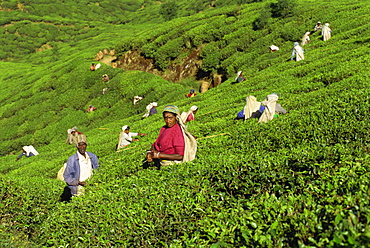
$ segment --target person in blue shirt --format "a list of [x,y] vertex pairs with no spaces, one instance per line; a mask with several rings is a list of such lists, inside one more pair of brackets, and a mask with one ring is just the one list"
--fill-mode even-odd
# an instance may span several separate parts
[[[250,118],[259,118],[262,114],[265,108],[265,106],[261,105],[259,109],[255,112],[253,112]],[[233,120],[237,120],[236,121],[241,119],[245,120],[244,108],[242,108],[244,109],[239,112],[238,111],[237,117]]]
[[98,160],[97,156],[94,154],[86,151],[87,144],[86,141],[80,141],[77,145],[77,152],[68,158],[67,164],[65,170],[63,174],[64,180],[67,184],[71,192],[72,196],[76,196],[80,195],[83,191],[83,186],[86,186],[87,182],[86,182],[92,175],[93,169],[97,169],[99,167]]

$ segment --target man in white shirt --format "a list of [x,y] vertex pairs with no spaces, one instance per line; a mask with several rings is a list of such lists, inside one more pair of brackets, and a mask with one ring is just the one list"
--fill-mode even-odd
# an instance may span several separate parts
[[67,164],[65,170],[63,174],[64,180],[67,183],[68,187],[71,191],[72,196],[78,196],[82,191],[83,186],[86,186],[86,181],[91,177],[93,169],[97,169],[99,167],[98,160],[97,156],[94,154],[86,151],[87,144],[86,141],[80,141],[77,145],[77,152],[68,159]]
[[131,137],[140,136],[146,136],[147,134],[138,133],[134,133],[130,132],[130,127],[126,125],[122,127],[122,132],[120,132],[119,142],[118,143],[117,150],[118,150],[127,146],[133,142],[134,141],[139,141],[139,139],[134,139]]

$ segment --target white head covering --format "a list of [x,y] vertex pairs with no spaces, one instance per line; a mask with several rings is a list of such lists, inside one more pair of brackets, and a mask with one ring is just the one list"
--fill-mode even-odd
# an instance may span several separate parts
[[278,94],[274,93],[270,94],[266,96],[266,100],[269,101],[276,100],[277,101],[279,97]]
[[69,134],[74,130],[72,129],[68,129],[67,132]]
[[157,106],[157,102],[154,102],[150,104],[153,106]]
[[128,125],[124,125],[122,128],[123,132],[124,131],[128,128]]
[[184,112],[182,113],[180,117],[180,118],[184,124],[185,122],[186,124],[186,121],[189,115],[193,113],[198,110],[198,107],[194,105],[195,106],[193,106],[188,110],[190,111]]
[[28,157],[29,155],[29,153],[32,152],[35,156],[39,154],[32,145],[28,145],[30,146],[23,146],[23,149],[26,153]]
[[329,24],[330,23],[325,23],[325,27],[326,25],[328,28]]
[[242,71],[238,71],[237,74],[236,78],[235,79],[236,81],[237,79],[242,73]]
[[300,44],[298,42],[294,42],[294,46],[298,46]]
[[190,109],[190,111],[194,112],[194,111],[198,110],[198,107],[194,105],[194,107],[193,105]]
[[279,47],[275,46],[276,45],[271,45],[269,48],[272,50],[279,50]]
[[306,32],[306,35],[310,34],[310,32]]

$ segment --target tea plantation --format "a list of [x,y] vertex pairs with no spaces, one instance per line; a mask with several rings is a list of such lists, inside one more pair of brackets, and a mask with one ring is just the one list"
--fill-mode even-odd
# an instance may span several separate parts
[[[370,242],[370,138],[369,133],[370,75],[370,6],[367,0],[349,1],[340,0],[254,1],[163,1],[105,1],[96,2],[32,1],[2,3],[0,37],[4,48],[0,55],[0,142],[0,247],[319,247],[368,247]],[[164,123],[161,114],[142,119],[146,104],[157,101],[159,113],[166,104],[174,104],[185,112],[194,104],[200,108],[187,129],[197,138],[198,152],[194,161],[162,168],[142,169],[145,152],[155,140]],[[104,64],[96,71],[89,70],[95,54],[102,49],[115,49],[118,56],[133,50],[154,61],[157,70],[165,72],[172,64],[180,63],[192,51],[200,49],[200,72],[210,74],[219,73],[227,78],[222,84],[192,98],[184,98],[191,88],[199,89],[197,78],[190,78],[174,83],[143,71],[127,71]],[[67,129],[74,126],[87,135],[89,144],[87,150],[99,156],[100,167],[89,181],[84,195],[65,203],[59,200],[66,184],[56,179],[57,171],[77,149],[65,143]],[[235,115],[244,107],[247,95],[254,95],[260,101],[273,92],[279,94],[279,103],[290,112],[267,123],[258,123],[256,119],[234,122]],[[300,40],[304,33],[312,30],[317,21],[330,23],[333,38],[323,42],[319,33],[312,33],[310,43],[304,46],[305,61],[290,61],[293,43]],[[119,152],[115,150],[122,125],[129,125],[132,131],[149,134]],[[33,145],[41,155],[14,161],[24,145]],[[247,80],[234,85],[235,73],[242,69]],[[132,100],[134,95],[146,95],[135,107]],[[279,51],[270,54],[268,47],[273,44],[279,46]],[[98,109],[90,114],[84,111],[92,104]],[[110,82],[102,83],[101,75],[109,74]],[[52,48],[37,50],[46,43]],[[102,88],[109,88],[106,94],[102,94]]]

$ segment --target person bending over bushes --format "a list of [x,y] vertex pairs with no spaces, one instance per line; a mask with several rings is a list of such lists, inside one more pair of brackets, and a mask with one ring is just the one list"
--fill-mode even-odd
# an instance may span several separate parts
[[146,136],[147,134],[138,133],[134,133],[130,132],[130,127],[126,125],[122,127],[123,132],[120,132],[119,141],[117,146],[117,150],[120,150],[118,149],[126,147],[129,145],[134,141],[139,141],[139,139],[134,139],[131,137],[140,136]]
[[73,127],[72,129],[68,129],[68,135],[67,139],[65,143],[73,144],[77,146],[77,144],[81,141],[87,141],[86,135],[82,133],[77,131],[77,127]]
[[197,106],[193,106],[188,110],[190,111],[184,112],[182,113],[181,116],[182,121],[184,124],[190,121],[196,120],[195,119],[194,115],[197,113],[198,109],[198,107]]
[[17,161],[22,157],[24,156],[28,158],[29,157],[35,156],[39,154],[36,150],[32,145],[28,145],[30,146],[23,146],[22,151],[22,153],[16,158],[16,162]]
[[150,104],[146,106],[146,113],[141,117],[145,118],[152,115],[157,114],[157,102],[154,102],[150,103]]
[[298,42],[294,42],[294,46],[292,51],[291,60],[294,60],[295,57],[295,61],[299,61],[304,60],[304,51],[302,47],[300,46]]

